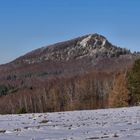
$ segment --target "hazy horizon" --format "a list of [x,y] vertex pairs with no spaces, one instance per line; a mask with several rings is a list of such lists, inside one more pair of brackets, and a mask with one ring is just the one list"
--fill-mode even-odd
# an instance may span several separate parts
[[140,33],[140,29],[139,27],[140,23],[140,19],[138,18],[140,14],[140,10],[139,8],[140,4],[139,0],[134,1],[130,0],[125,1],[119,0],[109,0],[105,1],[99,0],[68,0],[70,1],[63,0],[59,0],[59,2],[54,0],[26,0],[22,1],[12,0],[0,0],[0,16],[1,20],[0,27],[0,65],[11,61],[18,57],[27,53],[32,50],[45,46],[70,39],[87,34],[96,33],[100,34],[106,37],[111,43],[120,47],[124,47],[133,51],[140,51],[140,38],[139,40]]

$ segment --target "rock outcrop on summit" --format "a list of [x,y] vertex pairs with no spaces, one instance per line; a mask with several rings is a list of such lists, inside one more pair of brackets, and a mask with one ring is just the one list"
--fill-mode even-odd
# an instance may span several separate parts
[[[68,41],[45,47],[38,49],[30,53],[23,57],[22,57],[21,61],[25,63],[30,63],[28,64],[35,63],[49,60],[56,61],[65,61],[79,59],[85,57],[91,57],[95,59],[95,58],[100,57],[105,57],[109,58],[113,57],[117,57],[121,55],[130,54],[130,51],[124,48],[120,48],[115,46],[108,42],[106,38],[100,35],[96,34],[91,34],[89,35],[88,35],[81,37]],[[37,55],[34,55],[35,54]]]

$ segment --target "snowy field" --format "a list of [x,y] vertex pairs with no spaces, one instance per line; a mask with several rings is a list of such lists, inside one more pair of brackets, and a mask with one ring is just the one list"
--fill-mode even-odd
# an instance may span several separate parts
[[140,140],[140,107],[132,107],[132,108],[110,109],[101,110],[81,111],[66,112],[54,113],[33,114],[17,115],[0,115],[0,140]]

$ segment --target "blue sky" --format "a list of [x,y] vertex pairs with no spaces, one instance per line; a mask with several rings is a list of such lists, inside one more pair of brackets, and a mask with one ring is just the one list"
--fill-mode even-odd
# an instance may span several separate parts
[[8,62],[28,52],[37,48],[58,42],[70,39],[79,36],[91,33],[98,33],[104,35],[111,42],[116,45],[127,48],[133,51],[140,51],[140,0],[0,0],[0,64]]

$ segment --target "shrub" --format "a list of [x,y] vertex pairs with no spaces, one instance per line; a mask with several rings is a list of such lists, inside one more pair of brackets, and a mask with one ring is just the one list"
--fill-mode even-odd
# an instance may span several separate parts
[[19,108],[16,113],[17,114],[23,114],[27,113],[26,109],[23,107],[21,108]]

